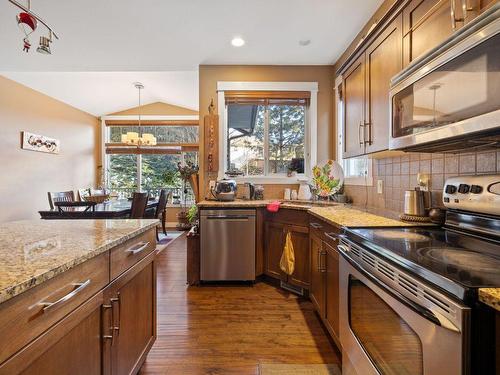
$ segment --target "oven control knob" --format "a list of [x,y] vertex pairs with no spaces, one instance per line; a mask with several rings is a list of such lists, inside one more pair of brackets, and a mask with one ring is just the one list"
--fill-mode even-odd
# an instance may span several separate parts
[[476,185],[472,185],[470,189],[470,192],[473,194],[478,194],[482,193],[483,189],[482,186]]
[[469,193],[470,189],[470,186],[466,184],[460,184],[458,190],[458,192],[462,194],[466,194]]
[[445,192],[448,194],[452,194],[456,193],[457,189],[456,186],[452,185],[446,185]]

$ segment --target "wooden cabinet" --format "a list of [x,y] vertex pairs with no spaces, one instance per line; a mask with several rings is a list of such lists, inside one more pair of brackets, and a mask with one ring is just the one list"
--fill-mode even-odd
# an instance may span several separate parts
[[383,32],[380,36],[373,41],[368,47],[365,54],[366,58],[366,118],[364,130],[365,132],[365,153],[372,153],[388,149],[390,126],[391,122],[389,109],[390,105],[389,91],[391,78],[402,70],[402,34],[401,17],[397,17]]
[[455,19],[462,18],[461,8],[459,4],[460,0],[412,0],[402,11],[403,21],[404,63],[405,66],[431,49],[438,45],[451,35],[455,29],[463,25],[463,22],[452,21],[451,12],[451,1],[456,1],[457,5],[455,8]]
[[325,286],[326,302],[324,319],[325,325],[337,344],[340,342],[339,329],[339,254],[337,248],[328,243],[324,242],[323,246],[326,256],[326,269]]
[[311,279],[309,296],[315,308],[337,346],[340,348],[339,331],[339,254],[337,249],[339,228],[317,219],[311,219],[310,230]]
[[265,227],[266,248],[265,249],[265,274],[276,279],[283,279],[285,275],[280,268],[280,260],[282,255],[284,243],[284,231],[285,225],[281,223],[270,222],[266,222]]
[[59,374],[63,375],[112,374],[132,374],[138,371],[156,337],[156,272],[154,258],[155,230],[153,229],[131,239],[134,251],[148,243],[140,252],[130,253],[130,259],[120,256],[116,273],[121,275],[110,282],[110,273],[113,269],[110,255],[129,249],[130,243],[115,247],[0,305],[0,337],[9,339],[0,341],[0,374]]
[[[282,209],[276,214],[266,217],[265,227],[264,270],[264,274],[273,278],[281,280],[293,285],[307,289],[309,288],[310,272],[309,240],[308,219],[307,212],[289,209]],[[295,265],[293,274],[288,276],[280,268],[280,262],[284,247],[287,233],[290,233],[295,255]]]
[[102,319],[101,308],[103,299],[101,292],[82,305],[45,333],[32,342],[0,366],[0,374],[11,374],[36,375],[43,374],[76,375],[101,374],[103,366],[101,351],[101,335]]
[[358,156],[364,154],[365,150],[365,144],[363,138],[365,115],[365,56],[364,54],[353,63],[343,76],[343,96],[344,118],[343,141],[343,158]]
[[343,153],[344,157],[351,157],[386,150],[388,146],[390,124],[389,105],[389,91],[391,78],[402,69],[402,32],[401,17],[396,17],[390,25],[367,47],[365,51],[350,67],[343,76],[344,136],[343,142],[344,148]]
[[322,260],[323,254],[322,239],[316,233],[311,233],[310,238],[311,273],[311,278],[309,295],[312,302],[321,317],[325,317],[325,274],[322,267]]
[[111,311],[110,322],[107,326],[107,336],[105,352],[110,354],[110,361],[106,366],[105,374],[132,374],[138,371],[144,360],[156,337],[156,273],[153,253],[138,263],[109,286],[105,292],[105,306]]

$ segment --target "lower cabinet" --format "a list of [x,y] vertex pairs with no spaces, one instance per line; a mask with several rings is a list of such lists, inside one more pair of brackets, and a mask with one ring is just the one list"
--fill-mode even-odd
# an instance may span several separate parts
[[322,243],[322,238],[311,232],[310,239],[311,273],[311,278],[309,296],[314,306],[322,318],[324,316],[325,304],[325,274],[322,268],[322,258],[323,254]]
[[[307,215],[300,211],[292,210],[280,210],[272,219],[265,222],[264,274],[270,277],[284,281],[288,283],[305,289],[309,289],[310,277],[309,231],[307,221]],[[280,262],[285,244],[287,233],[290,233],[295,255],[295,265],[293,274],[288,276],[280,269]]]
[[310,299],[334,341],[340,349],[339,330],[339,254],[337,248],[338,240],[337,235],[340,230],[324,222],[316,220],[311,220],[310,241],[311,271]]
[[92,298],[67,316],[53,327],[24,348],[0,366],[0,374],[37,374],[57,374],[78,375],[101,374],[103,366],[101,332],[102,320],[101,307],[103,299],[102,292]]
[[324,241],[323,246],[325,250],[326,258],[326,266],[325,287],[326,303],[324,315],[324,321],[327,328],[337,344],[340,342],[339,329],[339,254],[337,249]]
[[137,264],[113,282],[105,291],[105,303],[102,308],[106,320],[103,325],[104,353],[105,362],[104,369],[104,374],[132,374],[138,371],[144,360],[156,337],[156,290],[155,263],[148,257]]

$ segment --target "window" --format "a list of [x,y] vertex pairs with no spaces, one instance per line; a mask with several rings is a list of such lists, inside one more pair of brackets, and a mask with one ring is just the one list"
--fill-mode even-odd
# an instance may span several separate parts
[[139,127],[134,124],[129,125],[120,125],[104,126],[104,132],[106,156],[105,158],[107,187],[120,198],[130,197],[134,191],[145,191],[154,196],[158,195],[160,189],[166,189],[172,193],[174,204],[179,204],[186,199],[187,204],[194,203],[193,191],[188,183],[185,190],[177,168],[179,163],[184,164],[188,162],[197,165],[198,161],[198,126],[162,125],[141,126],[141,133],[150,133],[156,135],[158,147],[167,146],[175,146],[180,149],[153,150],[146,148],[139,152],[129,153],[107,146],[121,144],[121,135],[131,131],[139,132]]
[[219,179],[228,171],[235,172],[241,175],[237,179],[263,183],[294,183],[296,178],[288,176],[290,171],[309,176],[310,169],[316,162],[316,105],[317,83],[298,83],[218,82],[219,101],[226,104],[219,111],[222,133],[220,149]]
[[227,109],[228,115],[228,162],[229,170],[235,170],[241,172],[245,176],[286,175],[290,167],[294,167],[296,172],[302,174],[304,173],[305,138],[306,118],[306,109],[304,105],[261,105],[229,104]]
[[336,126],[338,136],[337,151],[337,159],[339,163],[343,168],[344,172],[344,184],[349,185],[364,185],[371,186],[373,182],[372,179],[372,160],[365,156],[361,157],[345,159],[342,158],[343,148],[343,129],[344,119],[343,112],[342,89],[341,79],[336,79],[336,106],[337,110],[336,117],[337,117]]

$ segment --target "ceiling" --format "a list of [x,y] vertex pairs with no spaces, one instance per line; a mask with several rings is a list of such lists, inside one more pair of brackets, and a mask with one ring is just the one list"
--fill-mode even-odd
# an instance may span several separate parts
[[[125,98],[130,94],[124,89],[134,80],[145,81],[152,77],[149,85],[154,101],[164,101],[194,109],[198,108],[197,75],[190,75],[188,71],[196,72],[200,64],[313,65],[334,63],[374,12],[384,0],[214,0],[141,0],[88,0],[84,1],[32,0],[32,9],[50,23],[61,38],[51,45],[52,55],[43,55],[36,52],[37,43],[43,29],[41,25],[31,38],[33,48],[28,54],[22,51],[22,34],[16,25],[15,16],[19,10],[5,0],[0,3],[0,41],[2,48],[0,71],[4,75],[70,104],[94,114],[108,113],[125,107]],[[230,41],[234,36],[241,36],[247,43],[239,49],[231,46]],[[183,90],[190,85],[194,95],[185,95],[175,89]],[[133,72],[137,73],[89,74],[83,72]],[[52,75],[45,73],[40,75],[20,72],[57,72]],[[301,46],[298,41],[311,40],[307,46]],[[92,97],[85,96],[90,92],[96,93],[98,88],[100,93]]]
[[1,72],[4,76],[34,89],[72,106],[96,116],[112,113],[138,106],[138,92],[132,83],[138,81],[144,84],[145,89],[141,91],[141,100],[142,104],[161,102],[172,104],[198,111],[198,71],[176,71],[174,72]]

